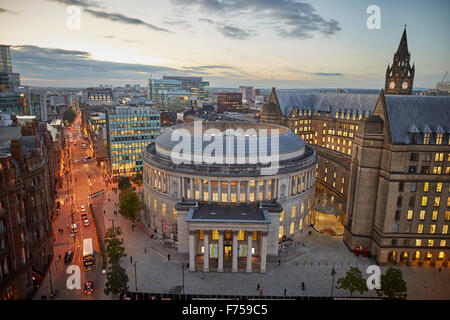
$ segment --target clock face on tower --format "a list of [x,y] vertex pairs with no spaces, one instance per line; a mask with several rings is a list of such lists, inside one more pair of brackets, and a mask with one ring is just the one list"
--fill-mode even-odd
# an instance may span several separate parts
[[396,88],[395,87],[395,82],[393,81],[392,80],[389,84],[389,88],[392,89]]
[[408,82],[406,81],[405,80],[402,84],[402,88],[406,90],[408,87]]

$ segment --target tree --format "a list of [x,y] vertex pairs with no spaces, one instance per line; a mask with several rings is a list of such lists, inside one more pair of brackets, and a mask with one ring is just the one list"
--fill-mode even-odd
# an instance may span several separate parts
[[116,295],[116,297],[120,294],[124,294],[128,292],[128,283],[129,279],[124,269],[117,263],[116,263],[111,266],[110,271],[106,273],[106,278],[105,287],[104,291],[106,295],[112,294]]
[[120,199],[119,212],[124,218],[134,221],[137,219],[138,215],[142,208],[142,204],[139,198],[136,193],[133,192],[128,190],[124,192]]
[[132,181],[139,186],[139,193],[140,191],[140,187],[143,182],[143,178],[142,173],[138,173],[133,177]]
[[353,292],[358,292],[361,294],[367,291],[368,291],[366,281],[362,276],[362,274],[359,268],[353,267],[352,266],[348,272],[347,270],[346,276],[343,278],[338,279],[337,282],[338,286],[335,287],[338,289],[342,289],[347,290],[349,291],[351,296],[352,296]]
[[123,191],[127,189],[131,188],[130,178],[126,176],[121,176],[119,180],[118,185],[119,190]]
[[67,109],[63,114],[63,120],[65,120],[69,122],[70,123],[71,123],[75,120],[76,116],[75,112],[71,109]]
[[407,285],[403,278],[401,270],[389,267],[384,275],[381,275],[381,289],[377,290],[377,294],[380,296],[384,296],[390,299],[401,299],[406,297],[405,295],[407,291]]
[[106,254],[109,260],[108,260],[111,265],[117,264],[119,263],[121,258],[127,255],[125,253],[125,248],[120,244],[122,244],[120,240],[116,238],[111,238],[113,239],[107,239],[106,242],[107,243]]
[[113,233],[113,228],[108,228],[105,233],[105,241],[109,241],[107,240],[112,239],[122,234],[121,228],[119,227],[114,227],[114,231]]

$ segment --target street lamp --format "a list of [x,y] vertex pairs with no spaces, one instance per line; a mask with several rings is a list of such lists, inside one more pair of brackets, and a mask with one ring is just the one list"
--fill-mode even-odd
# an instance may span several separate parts
[[183,280],[182,288],[182,292],[184,295],[184,269],[185,263],[183,262],[181,266],[182,268],[182,282]]
[[135,273],[135,289],[136,293],[138,291],[137,284],[137,270],[136,266],[138,261],[135,261],[134,265]]
[[331,293],[331,297],[333,296],[334,280],[336,272],[334,268],[333,267],[331,272],[332,278],[332,282]]

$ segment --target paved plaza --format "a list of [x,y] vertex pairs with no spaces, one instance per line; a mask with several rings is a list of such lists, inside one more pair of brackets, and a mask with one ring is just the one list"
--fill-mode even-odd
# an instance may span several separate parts
[[[266,274],[255,273],[249,274],[243,273],[189,272],[185,267],[184,272],[184,293],[193,294],[257,295],[257,284],[259,284],[264,295],[284,295],[284,288],[289,296],[330,296],[332,284],[331,270],[334,266],[336,271],[335,282],[347,272],[351,266],[358,266],[366,279],[369,275],[365,273],[368,265],[375,264],[372,259],[354,256],[344,244],[340,236],[333,237],[311,230],[311,235],[307,235],[300,239],[294,239],[296,246],[288,249],[281,253],[279,258],[268,260]],[[176,249],[167,247],[162,240],[153,239],[149,236],[149,232],[138,226],[132,230],[131,223],[119,215],[114,216],[113,211],[118,209],[114,204],[118,202],[118,194],[108,191],[106,195],[104,220],[107,227],[111,227],[111,222],[107,219],[116,218],[115,225],[121,227],[127,256],[122,259],[121,264],[126,270],[129,278],[129,291],[135,291],[135,271],[134,264],[136,260],[137,286],[138,292],[152,292],[163,293],[174,292],[176,288],[183,285],[183,274],[182,263],[187,261],[187,256],[181,256],[176,253]],[[402,270],[404,278],[408,286],[408,299],[450,299],[450,268],[443,268],[440,273],[437,267],[397,266]],[[333,296],[350,296],[346,290],[333,289]],[[369,291],[362,296],[366,297],[378,297],[374,291]],[[301,282],[305,282],[305,291],[301,290]],[[388,267],[381,267],[383,273]],[[170,262],[166,255],[170,253]]]

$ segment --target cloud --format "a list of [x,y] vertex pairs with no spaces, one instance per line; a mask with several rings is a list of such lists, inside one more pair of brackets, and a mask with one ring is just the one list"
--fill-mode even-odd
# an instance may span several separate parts
[[146,27],[152,30],[160,32],[170,33],[172,32],[164,28],[161,28],[151,24],[145,22],[140,19],[136,18],[131,18],[126,16],[119,13],[109,13],[104,11],[100,11],[89,9],[84,9],[84,12],[86,12],[90,14],[95,17],[104,19],[109,20],[115,22],[119,22],[127,24],[142,26]]
[[241,40],[245,40],[249,38],[255,34],[256,33],[252,30],[246,30],[242,28],[230,25],[225,24],[218,22],[214,22],[213,20],[205,18],[202,18],[198,21],[214,25],[216,30],[226,37],[233,39]]
[[179,19],[175,20],[170,18],[165,18],[163,22],[164,24],[172,26],[177,26],[185,28],[189,28],[192,26],[188,21]]
[[83,8],[83,11],[97,18],[109,20],[110,21],[146,27],[154,31],[162,32],[167,33],[172,33],[168,29],[158,27],[152,24],[145,22],[139,18],[135,18],[129,17],[120,13],[110,13],[103,10],[97,10],[102,8],[101,5],[94,1],[78,0],[47,0],[61,4],[70,5],[74,5]]
[[30,45],[25,45],[21,46],[11,46],[11,55],[15,72],[21,73],[21,78],[50,79],[57,80],[62,82],[71,80],[75,83],[85,83],[90,80],[93,83],[100,83],[106,79],[135,79],[135,81],[142,81],[148,78],[150,73],[156,76],[161,76],[165,73],[178,74],[182,74],[186,75],[187,71],[161,66],[121,63],[96,60],[92,58],[90,53],[85,51],[69,50],[54,48],[48,48]]
[[19,13],[12,11],[2,8],[0,8],[0,14],[3,13],[7,13],[16,15]]
[[[236,0],[172,0],[173,5],[180,6],[186,9],[191,6],[199,7],[203,13],[220,15],[222,19],[226,18],[237,18],[238,16],[257,17],[258,25],[264,24],[266,26],[275,30],[280,37],[288,38],[303,39],[311,38],[318,33],[327,36],[332,36],[338,33],[341,29],[337,20],[333,19],[326,19],[319,15],[311,4],[304,2],[300,2],[293,0],[248,0],[244,1]],[[199,19],[204,22],[213,22],[209,19]],[[248,38],[251,34],[243,36]],[[250,20],[246,19],[247,23]]]

